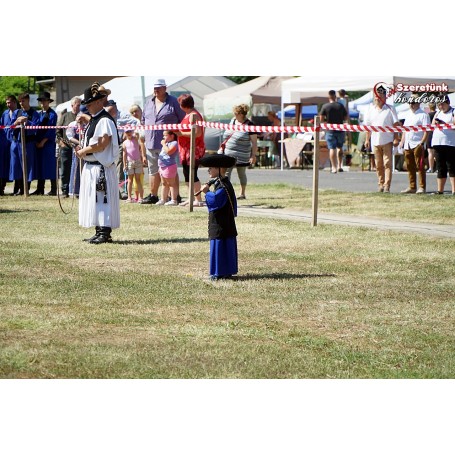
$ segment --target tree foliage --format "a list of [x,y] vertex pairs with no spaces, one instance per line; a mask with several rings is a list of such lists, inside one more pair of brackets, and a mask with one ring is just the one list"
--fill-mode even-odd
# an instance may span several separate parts
[[6,97],[10,95],[15,95],[16,97],[20,94],[27,91],[29,86],[29,80],[28,76],[0,76],[0,112],[3,112],[6,108]]
[[244,83],[253,79],[257,78],[259,76],[224,76],[227,78],[238,84]]

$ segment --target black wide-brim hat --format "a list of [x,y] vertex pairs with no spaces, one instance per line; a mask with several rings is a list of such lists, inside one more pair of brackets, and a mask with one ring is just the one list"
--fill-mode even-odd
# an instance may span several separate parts
[[229,168],[235,165],[236,161],[234,157],[222,154],[207,154],[199,160],[199,166],[206,167]]
[[84,94],[84,98],[81,103],[81,104],[85,105],[103,98],[111,94],[111,92],[109,89],[105,89],[102,85],[99,85],[99,83],[95,82],[89,88],[85,89]]
[[40,93],[38,98],[37,99],[38,101],[49,100],[50,104],[51,103],[55,100],[51,99],[50,93],[46,91]]

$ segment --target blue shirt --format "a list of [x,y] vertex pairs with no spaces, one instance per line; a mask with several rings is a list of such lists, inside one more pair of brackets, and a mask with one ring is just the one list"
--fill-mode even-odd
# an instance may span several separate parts
[[[18,115],[17,115],[19,110],[17,109],[13,111],[12,112],[12,116],[10,119],[9,114],[9,109],[6,109],[2,115],[0,123],[3,126],[11,126],[16,120]],[[4,129],[7,139],[11,142],[13,138],[13,128]]]
[[[145,105],[143,112],[142,121],[144,125],[176,124],[179,124],[185,116],[184,112],[181,108],[176,98],[166,93],[166,98],[160,110],[156,112],[155,97],[149,99]],[[163,138],[163,130],[146,130],[145,133],[146,145],[147,149],[161,149],[161,142]]]
[[176,147],[176,151],[172,154],[168,156],[167,152],[162,149],[158,157],[158,163],[160,167],[167,167],[176,164],[176,158],[178,155],[178,145],[177,141],[173,141],[166,143],[167,148],[171,148]]

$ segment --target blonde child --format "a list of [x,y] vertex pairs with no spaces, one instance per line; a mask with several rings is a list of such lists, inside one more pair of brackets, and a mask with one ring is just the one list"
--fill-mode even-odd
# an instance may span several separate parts
[[[127,170],[128,178],[128,184],[127,191],[128,197],[125,202],[129,203],[136,202],[136,200],[141,203],[143,196],[143,188],[141,174],[143,175],[143,167],[146,162],[146,157],[144,149],[140,146],[137,135],[131,130],[125,130],[126,139],[123,143],[123,159],[124,169]],[[137,198],[133,199],[132,197],[133,181],[135,181]]]
[[[159,170],[162,183],[162,191],[161,198],[156,205],[163,205],[174,206],[178,205],[177,199],[178,191],[178,187],[176,178],[177,174],[177,168],[176,159],[178,155],[178,146],[176,134],[172,131],[165,130],[163,134],[163,139],[161,142],[162,148],[158,158]],[[170,201],[166,202],[170,193],[171,199]]]

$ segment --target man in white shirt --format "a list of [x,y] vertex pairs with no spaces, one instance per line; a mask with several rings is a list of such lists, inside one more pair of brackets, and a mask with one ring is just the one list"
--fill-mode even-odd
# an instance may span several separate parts
[[[398,133],[388,132],[373,132],[367,131],[366,134],[365,146],[368,150],[371,142],[371,147],[375,157],[377,175],[378,177],[379,192],[385,192],[389,194],[392,177],[392,147],[398,145]],[[385,104],[386,96],[375,92],[373,103],[368,110],[366,116],[364,124],[371,126],[386,126],[390,127],[401,126],[394,107]]]
[[[424,194],[426,191],[426,179],[424,145],[427,141],[428,131],[409,131],[404,133],[400,144],[404,151],[405,159],[407,167],[409,180],[409,187],[401,191],[401,193],[413,193]],[[420,108],[420,104],[416,95],[412,95],[409,101],[410,110],[405,119],[404,126],[425,126],[430,124],[430,120],[429,115]],[[417,190],[416,175],[417,171],[419,179],[419,187]]]

